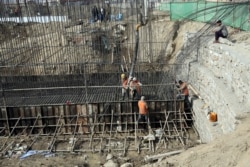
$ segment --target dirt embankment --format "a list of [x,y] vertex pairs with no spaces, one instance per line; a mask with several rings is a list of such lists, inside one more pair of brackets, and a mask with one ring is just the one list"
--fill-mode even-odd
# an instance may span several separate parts
[[244,118],[242,118],[241,123],[237,128],[235,132],[225,135],[209,144],[204,144],[191,148],[180,154],[175,156],[170,157],[162,161],[155,164],[147,165],[143,166],[146,167],[170,166],[179,167],[234,167],[232,166],[241,167],[249,167],[250,143],[250,114]]

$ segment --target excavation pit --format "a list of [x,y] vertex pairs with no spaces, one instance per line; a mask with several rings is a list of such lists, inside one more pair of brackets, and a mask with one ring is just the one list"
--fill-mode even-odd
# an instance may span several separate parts
[[[117,151],[121,152],[125,155],[129,151],[134,151],[138,152],[145,151],[155,152],[158,149],[177,149],[186,147],[191,139],[188,134],[193,132],[192,121],[192,111],[184,109],[184,101],[181,99],[176,100],[176,94],[175,83],[166,83],[158,84],[165,78],[173,80],[172,75],[159,71],[157,72],[142,72],[136,73],[137,78],[144,84],[141,87],[142,93],[146,98],[149,108],[150,129],[143,120],[137,126],[138,114],[138,100],[126,99],[121,101],[121,88],[120,73],[92,73],[72,75],[42,76],[2,76],[2,82],[3,88],[1,99],[1,111],[0,133],[2,140],[2,152],[4,156],[14,143],[19,143],[25,147],[23,151],[32,150],[37,150],[57,153],[62,152],[77,152],[81,153],[90,152],[106,152]],[[53,81],[53,85],[49,85]]]

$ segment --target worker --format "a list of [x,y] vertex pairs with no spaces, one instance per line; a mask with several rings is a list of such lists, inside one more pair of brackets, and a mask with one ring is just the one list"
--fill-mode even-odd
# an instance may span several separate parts
[[92,11],[92,17],[94,22],[98,21],[98,13],[99,15],[98,8],[95,6],[93,6],[91,13]]
[[128,79],[126,75],[125,74],[121,74],[121,78],[122,88],[122,100],[126,99],[125,98],[125,96],[126,94],[128,99],[129,98],[129,94],[128,83]]
[[150,127],[150,123],[148,114],[149,114],[148,110],[148,106],[146,101],[145,100],[145,96],[141,96],[141,98],[138,102],[139,112],[139,116],[137,121],[137,125],[141,119],[144,119],[147,123],[148,127]]
[[190,105],[189,101],[188,96],[189,98],[189,92],[188,88],[187,83],[182,81],[183,80],[180,80],[178,81],[179,85],[177,85],[177,90],[181,91],[180,92],[177,96],[177,100],[179,98],[181,98],[181,96],[184,96],[184,107],[186,108],[190,106],[189,103]]
[[133,77],[133,78],[129,85],[130,90],[130,94],[133,100],[134,99],[140,99],[141,90],[140,86],[143,85],[138,81],[136,77]]
[[228,31],[225,25],[222,24],[221,20],[219,20],[216,22],[216,26],[218,26],[214,29],[215,35],[215,39],[214,43],[219,43],[219,39],[220,37],[225,38],[227,38],[228,34]]
[[105,10],[106,11],[105,18],[106,16],[105,21],[111,21],[111,7],[109,3],[108,3]]

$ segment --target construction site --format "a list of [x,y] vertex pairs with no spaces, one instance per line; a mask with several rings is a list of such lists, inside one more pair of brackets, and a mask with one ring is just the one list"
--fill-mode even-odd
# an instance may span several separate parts
[[[250,1],[218,1],[162,2],[145,0],[117,1],[104,1],[100,0],[86,1],[18,1],[0,1],[0,77],[1,85],[0,108],[0,166],[51,166],[79,167],[83,166],[98,167],[137,167],[145,165],[166,166],[201,166],[202,162],[184,165],[185,159],[176,162],[164,160],[172,155],[180,156],[195,146],[212,142],[224,135],[233,133],[242,120],[248,117],[250,92],[249,86],[250,82],[249,50],[250,46]],[[138,98],[131,97],[130,93],[124,99],[121,75],[131,78],[136,77],[141,83]],[[226,39],[220,39],[220,43],[213,44],[214,36],[213,29],[217,20],[221,20],[227,26],[230,36]],[[145,127],[146,121],[139,121],[139,111],[138,102],[143,96],[148,106],[148,118],[151,125]],[[177,84],[180,79],[188,84],[189,93],[188,106],[184,97],[180,95]],[[236,166],[231,160],[217,165],[222,166]],[[216,121],[211,121],[208,115],[212,112],[217,114]],[[214,161],[203,166],[214,165]],[[246,145],[250,145],[249,139]],[[246,154],[250,151],[246,149]]]

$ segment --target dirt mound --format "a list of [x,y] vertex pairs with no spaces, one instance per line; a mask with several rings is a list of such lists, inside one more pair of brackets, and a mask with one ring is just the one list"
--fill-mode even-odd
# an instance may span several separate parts
[[143,167],[169,166],[188,167],[186,166],[195,167],[201,167],[199,166],[208,167],[230,167],[234,166],[241,167],[245,167],[249,166],[250,144],[250,115],[241,120],[241,122],[237,128],[235,132],[225,135],[211,143],[207,144],[203,144],[196,147],[191,148],[178,155],[170,157],[160,162],[154,164],[146,165]]

